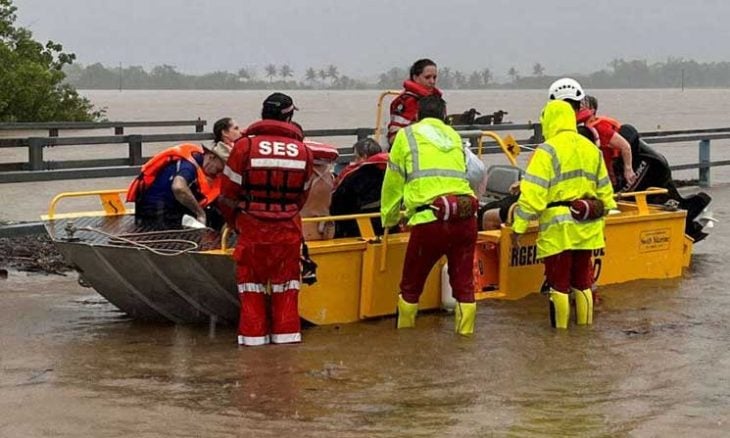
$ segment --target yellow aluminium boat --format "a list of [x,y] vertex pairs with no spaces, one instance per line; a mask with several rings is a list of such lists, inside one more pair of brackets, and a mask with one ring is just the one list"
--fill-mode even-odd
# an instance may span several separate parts
[[[152,232],[136,225],[133,212],[121,201],[126,189],[63,193],[54,198],[44,219],[47,232],[67,259],[78,268],[83,283],[90,285],[113,304],[134,318],[167,320],[178,323],[217,322],[236,323],[239,313],[232,255],[234,236],[205,229],[193,229]],[[375,214],[349,216],[305,218],[305,222],[356,220],[362,237],[312,241],[308,243],[311,255],[318,265],[318,283],[303,288],[300,297],[300,316],[313,324],[344,323],[394,314],[409,233],[376,236],[370,220]],[[686,212],[647,204],[647,196],[665,192],[660,189],[622,195],[618,210],[606,219],[606,248],[594,254],[595,277],[598,286],[640,279],[658,279],[679,277],[690,262],[693,240],[684,234]],[[543,267],[536,257],[536,226],[529,227],[519,248],[511,248],[510,227],[504,225],[501,230],[480,232],[474,268],[477,299],[518,299],[542,289]],[[514,168],[521,147],[509,136],[503,139],[493,132],[469,131],[460,134],[477,141],[477,152],[481,159],[484,138],[493,138]],[[421,309],[435,309],[441,306],[442,260],[433,269],[426,283],[420,304]],[[62,199],[98,196],[104,210],[56,215],[56,206]],[[386,90],[379,96],[376,113],[375,138],[381,137],[384,98],[400,93]]]
[[[212,321],[235,323],[239,314],[232,256],[233,236],[205,229],[150,232],[135,225],[133,211],[124,205],[121,196],[127,189],[61,193],[53,199],[44,220],[48,233],[65,257],[78,268],[82,279],[112,303],[134,318],[168,320],[179,324]],[[399,284],[409,233],[376,236],[369,220],[377,214],[306,218],[309,222],[356,220],[362,237],[314,241],[308,242],[311,255],[318,265],[317,284],[303,287],[300,297],[300,316],[313,324],[344,323],[395,314]],[[606,218],[606,249],[594,253],[595,278],[598,286],[640,279],[661,279],[679,277],[690,262],[693,240],[684,234],[686,212],[647,204],[647,196],[665,192],[661,189],[622,194],[618,209]],[[499,230],[480,232],[475,260],[475,276],[478,300],[499,299],[516,300],[542,289],[543,267],[538,259],[535,244],[537,228],[535,223],[524,235],[519,248],[511,247],[510,228],[507,224]],[[104,210],[93,212],[56,214],[56,206],[62,199],[99,196]],[[431,272],[419,305],[423,310],[441,307],[441,283],[442,261]],[[519,149],[494,133],[478,133],[480,152],[482,137],[493,137],[513,164]]]

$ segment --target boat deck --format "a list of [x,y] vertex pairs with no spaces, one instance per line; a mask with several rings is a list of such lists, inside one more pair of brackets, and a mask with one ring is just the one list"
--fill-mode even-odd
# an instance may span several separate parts
[[208,229],[157,230],[153,227],[136,224],[133,214],[112,216],[88,216],[69,218],[61,218],[48,221],[45,224],[48,234],[54,241],[73,242],[82,242],[88,245],[115,246],[129,247],[134,246],[135,242],[163,252],[173,252],[185,250],[194,247],[194,251],[205,251],[219,249],[221,245],[221,233]]

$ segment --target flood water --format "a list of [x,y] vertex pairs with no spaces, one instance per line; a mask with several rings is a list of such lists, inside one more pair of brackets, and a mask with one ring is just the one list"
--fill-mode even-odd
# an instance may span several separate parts
[[[199,117],[208,121],[207,130],[211,130],[214,122],[221,117],[232,116],[244,127],[259,117],[261,102],[271,91],[141,90],[88,90],[83,92],[96,106],[107,108],[107,118],[114,121],[193,120]],[[596,90],[600,112],[636,126],[642,131],[671,130],[730,127],[730,89]],[[380,92],[375,90],[339,91],[293,91],[291,93],[299,109],[295,118],[307,129],[374,127],[376,102]],[[115,189],[128,187],[130,177],[58,181],[0,185],[0,220],[35,220],[47,210],[49,200],[59,192],[95,189]],[[473,107],[486,114],[502,109],[508,112],[504,120],[516,123],[537,122],[546,98],[545,90],[446,90],[445,95],[450,113],[462,112]],[[70,159],[128,157],[127,144],[109,145],[58,146],[44,149],[45,160],[61,161]],[[698,163],[697,142],[653,145],[674,164]],[[730,160],[730,140],[712,140],[712,161]],[[28,162],[27,148],[4,149],[0,162]],[[182,127],[148,129],[126,128],[125,133],[194,132],[194,127]],[[99,204],[73,200],[62,204],[61,211],[97,209]],[[730,183],[730,166],[712,168],[712,181]],[[112,135],[112,129],[103,131],[61,132],[62,136]],[[354,136],[324,139],[342,148],[354,143]],[[171,144],[144,144],[143,155],[150,156]],[[0,131],[2,137],[46,136],[47,132],[24,133]],[[698,170],[675,171],[675,177],[683,179],[697,179]],[[488,155],[486,164],[507,164],[502,155]],[[513,132],[517,139],[529,138],[528,131]],[[523,163],[529,153],[521,154]]]
[[[309,327],[301,345],[237,348],[234,328],[145,324],[131,321],[92,290],[79,286],[76,276],[43,276],[11,271],[7,280],[0,279],[0,437],[221,437],[296,436],[315,437],[488,436],[727,436],[730,429],[730,299],[727,248],[730,243],[730,185],[720,184],[711,189],[714,216],[721,221],[709,239],[696,245],[691,267],[683,278],[664,281],[642,281],[600,288],[603,301],[597,306],[594,325],[557,332],[548,327],[546,300],[537,294],[516,302],[480,302],[475,337],[467,339],[453,335],[453,316],[442,313],[420,315],[415,329],[395,331],[393,318],[337,326]],[[30,204],[47,202],[46,192],[68,189],[68,182],[56,182],[41,190],[38,185],[0,185],[0,197],[16,200],[0,210],[0,217],[9,216],[7,207],[36,215],[11,192],[22,189]],[[144,113],[141,118],[191,118],[177,113],[156,117]],[[131,118],[114,114],[109,107],[111,119]],[[207,118],[213,120],[219,114],[211,111]],[[706,126],[721,126],[718,119]]]

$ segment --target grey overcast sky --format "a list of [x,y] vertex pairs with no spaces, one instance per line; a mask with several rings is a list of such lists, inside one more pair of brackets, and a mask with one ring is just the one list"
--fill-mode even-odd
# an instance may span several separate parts
[[14,0],[18,9],[18,24],[29,27],[38,39],[60,41],[65,49],[76,53],[78,61],[84,64],[99,62],[109,65],[141,65],[145,67],[169,63],[184,72],[199,73],[220,70],[236,71],[242,67],[253,67],[261,74],[265,64],[290,64],[299,78],[308,66],[338,65],[340,72],[355,77],[370,77],[393,66],[406,67],[419,57],[430,57],[441,65],[468,71],[488,67],[501,77],[511,65],[524,74],[531,74],[533,63],[540,62],[549,74],[588,72],[604,68],[612,58],[663,60],[670,56],[706,61],[730,61],[730,1],[724,0],[488,0],[259,0]]

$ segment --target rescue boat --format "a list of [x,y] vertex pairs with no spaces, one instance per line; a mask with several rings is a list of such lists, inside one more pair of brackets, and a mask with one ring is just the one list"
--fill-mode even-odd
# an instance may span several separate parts
[[[190,229],[155,232],[135,225],[133,209],[122,201],[127,189],[63,193],[56,196],[43,219],[48,234],[65,257],[78,268],[81,282],[92,287],[114,305],[135,319],[166,320],[177,323],[236,323],[239,313],[232,254],[235,237],[228,230]],[[305,320],[318,325],[345,323],[395,314],[399,284],[409,233],[375,235],[370,219],[377,213],[333,217],[325,216],[303,218],[306,224],[355,219],[362,237],[314,240],[307,242],[311,257],[318,264],[317,283],[302,288],[300,296],[300,315]],[[693,240],[684,234],[686,211],[647,204],[647,196],[664,193],[664,188],[621,194],[618,206],[606,219],[606,249],[594,252],[595,279],[598,286],[644,279],[663,279],[679,277],[690,264]],[[504,224],[500,230],[480,232],[474,267],[477,300],[482,301],[494,299],[517,300],[542,289],[543,267],[536,257],[537,223],[524,233],[519,249],[511,246],[511,228]],[[419,304],[422,310],[441,308],[441,274],[444,260],[432,269]],[[80,197],[98,197],[103,208],[99,211],[58,214],[56,208],[61,201]],[[481,156],[482,139],[490,137],[496,140],[513,166],[520,147],[490,132],[465,133],[478,139],[477,150]]]
[[[47,215],[42,217],[48,234],[62,253],[79,270],[81,283],[92,287],[114,305],[135,319],[166,320],[176,323],[236,323],[240,314],[232,255],[235,238],[228,230],[193,229],[150,231],[135,224],[133,209],[122,201],[127,189],[61,193],[51,201]],[[378,214],[326,216],[328,209],[314,202],[303,221],[310,256],[318,265],[316,284],[302,286],[299,308],[302,319],[318,325],[346,323],[395,314],[398,291],[409,233],[376,235],[370,220]],[[665,189],[651,189],[621,194],[617,209],[606,217],[606,248],[593,253],[595,283],[599,286],[644,279],[679,278],[690,263],[694,240],[685,234],[686,211],[648,204],[646,197],[666,193]],[[517,300],[542,290],[544,275],[536,248],[537,226],[535,222],[522,237],[520,248],[512,247],[510,225],[503,224],[501,230],[479,232],[474,267],[476,298],[481,301],[496,299]],[[476,153],[481,159],[484,139],[492,138],[507,158],[509,165],[492,167],[488,182],[494,195],[506,194],[509,184],[521,175],[516,160],[521,148],[511,136],[503,138],[491,131],[461,131],[462,137],[477,141]],[[442,259],[430,272],[419,305],[422,310],[442,307]],[[316,182],[326,193],[331,187],[331,175],[325,169],[337,156],[328,145],[311,142],[309,146],[321,160]],[[103,208],[98,211],[57,214],[55,209],[61,201],[81,197],[98,197]],[[361,236],[332,239],[331,222],[355,219]],[[381,140],[384,98],[397,95],[400,91],[385,91],[378,97],[374,139]]]

